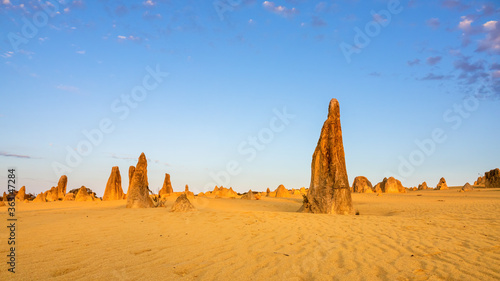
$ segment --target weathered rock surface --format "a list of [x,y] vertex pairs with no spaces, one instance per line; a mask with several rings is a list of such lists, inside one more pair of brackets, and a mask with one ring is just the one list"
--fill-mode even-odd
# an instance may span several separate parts
[[267,188],[266,192],[266,196],[269,197],[271,192],[269,188]]
[[500,188],[500,169],[498,168],[495,169],[485,173],[485,187],[488,188]]
[[94,201],[93,196],[92,196],[87,192],[87,188],[84,186],[82,186],[78,191],[78,192],[75,198],[75,201],[81,202],[84,201]]
[[250,189],[247,194],[243,195],[241,198],[241,199],[252,200],[256,200],[256,196],[255,198],[254,194],[251,189]]
[[120,172],[118,166],[113,166],[112,169],[110,176],[108,179],[103,197],[103,201],[120,200],[122,199],[124,194],[123,192]]
[[406,191],[401,182],[393,177],[388,177],[390,178],[384,178],[384,179],[381,184],[381,189],[383,193],[405,193]]
[[66,175],[62,175],[59,180],[58,182],[57,189],[57,199],[59,199],[61,200],[65,198],[67,185],[68,180]]
[[353,184],[353,192],[362,193],[373,193],[373,187],[371,183],[366,177],[362,176],[359,176],[355,178]]
[[133,173],[133,177],[131,182],[127,196],[127,201],[126,208],[149,208],[154,207],[153,202],[149,195],[149,187],[147,173],[147,160],[144,153],[142,153],[139,158],[137,164]]
[[446,180],[442,177],[437,185],[435,189],[438,190],[445,190],[449,189],[447,185]]
[[419,184],[418,189],[419,190],[424,190],[428,189],[427,183],[425,181],[421,184]]
[[339,102],[335,99],[331,99],[329,106],[328,117],[323,126],[317,146],[313,154],[311,168],[311,181],[308,193],[304,198],[303,205],[299,211],[306,212],[332,214],[354,214],[350,190],[346,168],[341,128]]
[[191,203],[187,197],[186,194],[181,194],[176,200],[173,205],[171,209],[171,212],[187,212],[196,211],[196,209]]
[[467,182],[461,189],[462,193],[463,192],[473,191],[475,189]]
[[24,201],[26,193],[26,189],[25,186],[22,186],[17,193],[15,197],[16,202],[17,201],[22,201],[20,202]]
[[58,188],[53,186],[47,193],[45,197],[46,197],[46,201],[49,202],[57,201],[58,199]]
[[159,197],[161,197],[170,196],[173,192],[172,183],[171,185],[170,175],[167,173],[166,172],[163,185],[159,192]]
[[71,193],[67,193],[64,198],[63,201],[75,201],[75,194],[70,192]]
[[275,197],[290,197],[290,193],[289,192],[283,185],[279,185],[277,189],[275,191],[276,194]]

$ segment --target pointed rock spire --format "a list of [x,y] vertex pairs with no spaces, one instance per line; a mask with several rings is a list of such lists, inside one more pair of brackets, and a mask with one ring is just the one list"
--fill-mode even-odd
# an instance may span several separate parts
[[107,183],[103,197],[103,201],[118,200],[124,199],[123,198],[123,194],[120,171],[118,166],[113,166],[112,169],[110,176]]
[[317,146],[312,157],[311,172],[311,181],[308,193],[304,198],[304,203],[299,211],[315,213],[338,214],[352,214],[354,213],[346,168],[341,128],[339,102],[335,99],[331,99],[329,106],[328,117],[323,126]]
[[135,168],[128,192],[127,201],[126,208],[147,208],[154,207],[153,201],[149,196],[148,180],[147,175],[147,160],[144,153],[142,153],[139,158],[138,162]]

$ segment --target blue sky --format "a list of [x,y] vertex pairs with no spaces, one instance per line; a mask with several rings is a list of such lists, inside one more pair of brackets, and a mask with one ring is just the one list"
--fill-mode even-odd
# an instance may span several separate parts
[[479,174],[499,166],[500,112],[500,4],[494,1],[251,1],[245,0],[187,1],[25,1],[3,0],[0,6],[1,19],[0,66],[1,72],[0,137],[0,180],[6,182],[7,167],[17,167],[20,185],[26,185],[28,192],[38,193],[56,185],[60,174],[68,174],[70,189],[84,185],[102,195],[112,166],[119,166],[126,190],[128,166],[135,165],[141,151],[148,157],[150,188],[155,191],[161,187],[165,173],[170,173],[174,190],[182,190],[186,183],[196,192],[212,189],[215,184],[231,186],[237,191],[275,189],[280,183],[289,188],[309,187],[311,158],[332,97],[339,100],[349,182],[361,174],[375,184],[387,176],[395,176],[406,186],[415,186],[424,181],[433,187],[443,175],[451,186],[473,182]]

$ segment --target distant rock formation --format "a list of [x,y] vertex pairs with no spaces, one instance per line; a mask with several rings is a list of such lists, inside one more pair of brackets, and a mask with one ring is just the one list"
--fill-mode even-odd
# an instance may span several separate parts
[[366,177],[362,176],[359,176],[355,178],[353,184],[353,192],[362,193],[373,193],[373,187],[371,183]]
[[57,189],[57,199],[55,200],[63,200],[66,194],[67,182],[68,180],[66,175],[62,175],[59,180],[58,182]]
[[75,201],[75,194],[70,192],[66,194],[63,200],[64,201]]
[[449,189],[447,185],[446,180],[442,177],[437,185],[435,189],[438,190],[445,190]]
[[34,202],[46,202],[45,196],[44,193],[39,193],[33,201]]
[[53,202],[58,200],[58,188],[53,186],[50,190],[48,190],[46,195],[45,195],[47,203],[48,202]]
[[266,196],[269,197],[271,192],[269,188],[267,188],[266,192]]
[[204,192],[200,192],[200,193],[196,195],[199,197],[205,197],[206,196]]
[[292,195],[301,195],[301,192],[300,191],[296,189],[292,189],[291,192]]
[[169,196],[173,193],[173,189],[171,184],[170,175],[167,173],[165,173],[165,177],[164,182],[162,188],[159,192],[159,196],[160,198],[162,197]]
[[194,193],[190,191],[189,192],[189,187],[186,183],[184,194],[186,194],[186,197],[189,199],[194,199]]
[[485,186],[485,179],[484,175],[483,177],[480,176],[474,183],[475,186]]
[[187,197],[185,193],[178,196],[171,209],[171,212],[187,212],[196,211],[196,209],[191,203]]
[[348,178],[346,170],[345,157],[342,138],[339,103],[336,99],[331,99],[329,106],[328,117],[323,126],[317,146],[313,154],[311,168],[311,181],[308,193],[304,198],[303,205],[299,211],[315,213],[336,214],[354,214]]
[[252,200],[256,200],[256,199],[251,189],[250,189],[247,194],[243,195],[241,198],[241,199]]
[[473,191],[475,189],[467,182],[461,189],[460,191],[463,192]]
[[237,197],[238,194],[230,187],[229,189],[225,188],[222,186],[221,186],[216,193],[216,198],[233,198]]
[[307,195],[307,189],[305,187],[301,187],[300,189],[300,193],[303,195]]
[[275,191],[276,194],[275,197],[290,197],[290,193],[289,192],[283,185],[279,185],[277,189]]
[[418,189],[419,190],[424,190],[428,189],[427,183],[425,181],[421,184],[419,184]]
[[23,185],[17,193],[15,197],[15,201],[20,201],[20,202],[24,201],[26,193],[26,189]]
[[495,169],[485,173],[485,187],[488,188],[500,188],[500,169],[498,168]]
[[75,201],[81,202],[84,201],[92,201],[94,200],[93,196],[92,196],[87,192],[87,188],[84,186],[82,186],[78,191],[78,192],[75,198]]
[[144,153],[142,153],[139,158],[137,164],[133,173],[133,177],[131,182],[127,196],[127,201],[126,208],[149,208],[154,207],[153,202],[149,195],[149,187],[147,175],[147,160]]
[[103,201],[119,200],[123,199],[123,195],[124,195],[122,188],[121,175],[118,166],[114,166],[108,179],[103,197]]

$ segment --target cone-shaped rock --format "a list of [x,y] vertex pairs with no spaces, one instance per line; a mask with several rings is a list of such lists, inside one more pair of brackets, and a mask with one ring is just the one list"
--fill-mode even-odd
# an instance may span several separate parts
[[468,182],[461,188],[461,192],[464,192],[473,191],[474,189]]
[[242,196],[241,199],[252,200],[256,200],[256,199],[252,191],[253,190],[249,190],[248,193]]
[[113,166],[112,169],[110,176],[107,183],[103,197],[103,201],[117,200],[121,200],[123,197],[123,192],[122,188],[120,171],[118,166]]
[[436,185],[436,190],[445,190],[449,189],[447,185],[446,180],[442,177],[439,182],[437,186]]
[[140,156],[134,172],[127,196],[127,201],[126,208],[147,208],[154,207],[153,202],[149,195],[148,183],[147,172],[147,160],[143,152]]
[[20,202],[24,201],[26,193],[25,186],[22,186],[20,190],[17,193],[15,197],[16,202],[17,201],[22,201]]
[[159,195],[160,197],[164,196],[168,196],[173,193],[173,189],[171,184],[170,175],[167,173],[166,172],[164,182],[162,188],[159,192]]
[[185,212],[196,211],[196,209],[191,203],[187,197],[185,193],[184,193],[177,197],[177,198],[173,205],[171,209],[171,212]]
[[312,157],[311,172],[311,181],[307,196],[304,196],[304,201],[303,205],[299,211],[316,213],[337,214],[353,214],[354,212],[346,168],[341,128],[339,104],[336,99],[331,99],[329,106],[328,117],[323,126],[317,146]]
[[84,186],[82,186],[79,190],[76,196],[74,201],[93,201],[93,197],[89,194],[86,187]]
[[424,181],[423,183],[418,186],[418,190],[424,190],[428,189],[427,183]]
[[62,200],[63,199],[64,199],[66,193],[67,183],[68,180],[66,175],[64,175],[60,177],[57,187],[57,198]]
[[279,185],[279,186],[275,191],[276,194],[275,197],[290,197],[290,193],[289,192],[283,185]]

